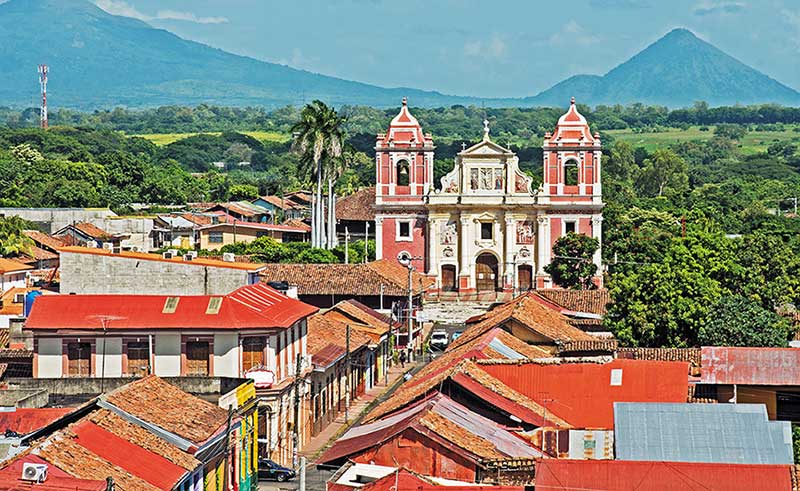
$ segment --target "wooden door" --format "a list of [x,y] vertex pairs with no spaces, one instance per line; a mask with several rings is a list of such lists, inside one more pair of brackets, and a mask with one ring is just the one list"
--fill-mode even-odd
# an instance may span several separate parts
[[264,366],[266,365],[264,357],[265,341],[263,337],[250,337],[242,339],[242,348],[243,352],[242,357],[242,368],[245,372],[253,368]]
[[442,274],[441,279],[442,291],[448,292],[457,291],[456,274],[456,269],[455,265],[442,265]]
[[205,341],[200,341],[198,342],[187,342],[186,347],[187,369],[186,374],[190,376],[209,376],[209,361],[210,351],[209,342]]
[[67,349],[68,367],[68,376],[85,377],[91,376],[91,343],[76,343],[68,343]]
[[144,376],[149,373],[149,347],[147,342],[127,342],[128,374],[137,377]]
[[533,289],[533,280],[532,267],[529,265],[521,265],[518,269],[518,289],[521,291],[527,291]]
[[494,255],[488,253],[484,253],[479,256],[476,261],[476,287],[479,292],[496,291],[498,279],[498,262]]

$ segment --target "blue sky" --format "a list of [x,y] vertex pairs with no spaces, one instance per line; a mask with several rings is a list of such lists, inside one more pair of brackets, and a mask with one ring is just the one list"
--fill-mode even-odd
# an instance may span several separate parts
[[138,18],[182,36],[233,52],[316,72],[389,87],[405,86],[456,94],[492,97],[533,95],[567,77],[579,73],[603,74],[676,27],[685,27],[735,57],[786,84],[800,90],[800,0],[453,0],[92,0],[109,12]]

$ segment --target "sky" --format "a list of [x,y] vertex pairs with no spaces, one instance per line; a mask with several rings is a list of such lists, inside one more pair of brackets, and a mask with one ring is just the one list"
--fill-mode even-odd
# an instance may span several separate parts
[[567,77],[578,74],[604,74],[674,28],[683,26],[741,61],[794,88],[800,90],[800,0],[468,0],[93,0],[98,6],[114,14],[135,17],[184,37],[239,54],[324,74],[387,87],[411,87],[451,94],[494,97],[533,96]]

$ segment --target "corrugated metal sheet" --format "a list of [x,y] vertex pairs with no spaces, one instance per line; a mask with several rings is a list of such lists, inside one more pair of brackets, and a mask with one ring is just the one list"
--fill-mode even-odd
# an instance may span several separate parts
[[537,461],[535,491],[573,490],[638,491],[690,490],[761,491],[783,490],[788,491],[792,489],[791,466],[779,465],[745,465],[657,462],[638,462],[606,460],[563,460],[550,459]]
[[664,461],[745,464],[793,464],[793,454],[790,422],[768,421],[765,406],[760,404],[669,404],[614,403],[616,456],[618,460]]
[[702,347],[701,382],[711,384],[770,385],[789,385],[800,386],[800,349],[794,348],[760,348],[738,347]]
[[[611,429],[614,423],[613,402],[686,402],[688,388],[688,362],[667,362],[619,359],[606,363],[578,363],[540,364],[536,363],[481,365],[481,369],[513,389],[545,407],[548,413],[552,413],[576,428],[590,428]],[[619,386],[611,383],[620,381]]]
[[499,353],[504,357],[508,359],[525,359],[526,357],[507,346],[500,340],[495,338],[490,341],[489,346],[491,348]]

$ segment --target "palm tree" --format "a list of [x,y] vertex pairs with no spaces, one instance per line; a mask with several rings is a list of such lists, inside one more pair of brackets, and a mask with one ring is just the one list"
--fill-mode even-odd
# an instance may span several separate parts
[[310,175],[316,179],[317,186],[312,211],[312,247],[322,247],[325,227],[324,209],[322,197],[322,184],[325,176],[333,177],[336,172],[336,162],[341,154],[344,139],[344,135],[341,127],[344,121],[335,110],[317,99],[310,104],[306,105],[301,112],[301,119],[292,128],[295,148],[301,155],[301,159],[306,175]]

